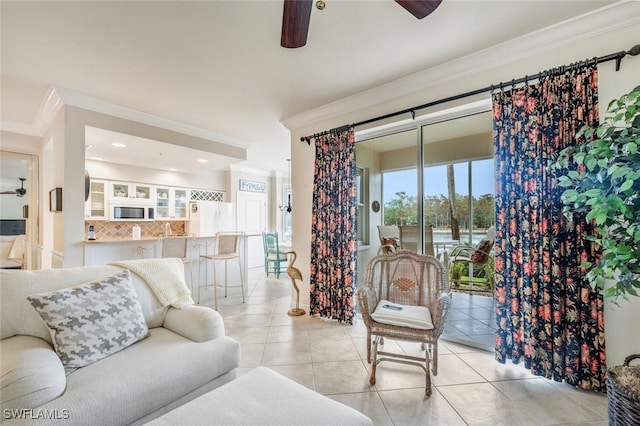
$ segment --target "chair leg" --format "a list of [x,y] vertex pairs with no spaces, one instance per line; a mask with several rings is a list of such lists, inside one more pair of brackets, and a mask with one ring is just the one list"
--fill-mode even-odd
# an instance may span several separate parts
[[224,296],[226,299],[227,295],[228,276],[227,269],[228,271],[228,262],[226,259],[224,262]]
[[431,369],[434,376],[437,376],[438,372],[438,351],[437,342],[431,345],[432,352],[431,350],[431,359],[432,367]]
[[371,356],[371,348],[372,344],[371,337],[371,333],[369,329],[367,331],[367,360],[370,365],[372,361]]
[[217,283],[216,264],[215,260],[212,260],[213,283],[214,295],[214,307],[216,311],[218,309],[217,300]]
[[239,257],[238,259],[238,264],[240,272],[240,277],[241,287],[242,293],[243,303],[245,303],[245,295],[244,282],[242,266]]
[[369,381],[371,385],[375,385],[376,381],[375,377],[377,364],[378,364],[377,353],[378,349],[378,345],[380,341],[380,337],[376,336],[374,341],[373,344],[373,359],[371,364],[371,368],[370,379]]
[[425,353],[426,372],[426,376],[425,393],[426,397],[430,397],[432,395],[431,380],[431,372],[429,368],[430,362],[430,355],[428,350],[426,350]]

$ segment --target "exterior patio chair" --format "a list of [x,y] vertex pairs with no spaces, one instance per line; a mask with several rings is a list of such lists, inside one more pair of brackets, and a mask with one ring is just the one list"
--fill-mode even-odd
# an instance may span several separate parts
[[[419,254],[406,250],[400,250],[394,253],[375,256],[368,265],[364,285],[357,292],[358,300],[367,332],[367,360],[371,365],[370,384],[374,385],[376,381],[376,366],[383,361],[391,361],[414,365],[421,367],[426,374],[425,395],[431,396],[431,374],[438,375],[438,340],[442,333],[451,303],[448,285],[443,264],[433,256]],[[420,343],[425,355],[424,358],[381,350],[385,338]]]
[[495,227],[488,228],[487,234],[475,247],[464,245],[455,246],[449,255],[449,275],[452,290],[471,294],[476,293],[484,293],[489,295],[493,295],[494,289],[494,272],[491,252],[495,241]]
[[378,225],[377,227],[381,246],[379,250],[378,254],[386,254],[395,252],[400,246],[400,231],[398,226],[392,226]]
[[[418,227],[414,225],[399,226],[400,236],[400,248],[417,252],[418,246]],[[424,225],[424,250],[423,254],[434,256],[433,231],[432,225]]]

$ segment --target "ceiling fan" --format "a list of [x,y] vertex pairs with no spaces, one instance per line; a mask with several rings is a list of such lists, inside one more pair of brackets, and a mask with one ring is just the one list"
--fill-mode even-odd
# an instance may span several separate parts
[[[283,19],[281,37],[281,46],[287,48],[299,48],[306,44],[312,6],[313,0],[284,0]],[[418,19],[422,19],[430,14],[441,4],[442,0],[395,0],[397,3],[408,11]],[[322,5],[317,5],[319,9],[324,8],[324,2],[318,1]]]
[[0,192],[1,195],[15,195],[18,197],[22,197],[26,194],[26,190],[24,187],[24,183],[26,179],[27,178],[18,178],[21,182],[21,187],[16,189],[12,191],[6,191]]

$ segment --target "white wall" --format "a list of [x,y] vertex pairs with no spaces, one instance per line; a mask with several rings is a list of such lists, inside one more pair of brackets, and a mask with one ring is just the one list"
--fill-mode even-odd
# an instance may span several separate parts
[[[19,197],[15,195],[5,195],[0,196],[0,219],[23,219],[22,210],[22,206],[25,205],[26,199],[23,197]],[[20,182],[16,179],[2,179],[0,182],[0,192],[7,191],[12,191],[20,187]]]
[[[573,24],[550,29],[542,34],[523,38],[432,69],[330,105],[283,121],[292,133],[291,143],[293,190],[296,195],[293,204],[293,248],[298,252],[298,265],[303,274],[303,281],[309,283],[312,190],[313,185],[314,148],[299,140],[303,136],[419,105],[536,73],[543,70],[598,56],[629,49],[638,39],[640,28],[638,23],[624,23],[623,17],[637,16],[638,4],[624,4],[608,13],[591,16]],[[640,323],[640,309],[624,309],[615,317],[608,311],[607,319],[609,364],[619,364],[623,354],[640,353],[640,328],[632,326]],[[622,64],[622,71],[616,73],[612,62],[600,65],[600,105],[606,105],[611,97],[622,90],[629,90],[640,82],[640,57],[627,57]],[[309,292],[301,292],[301,304],[309,305]],[[431,110],[450,108],[451,103]],[[470,103],[479,97],[465,99]],[[615,27],[621,21],[625,26]]]
[[[640,353],[640,327],[636,326],[640,324],[640,297],[633,297],[629,302],[621,301],[619,307],[605,299],[605,332],[607,348],[607,361],[609,366],[620,365],[626,356]],[[604,117],[607,106],[611,100],[619,97],[628,92],[634,87],[640,84],[640,58],[634,58],[632,65],[631,60],[623,62],[621,70],[615,73],[615,63],[603,64],[599,69],[599,87],[600,117]]]

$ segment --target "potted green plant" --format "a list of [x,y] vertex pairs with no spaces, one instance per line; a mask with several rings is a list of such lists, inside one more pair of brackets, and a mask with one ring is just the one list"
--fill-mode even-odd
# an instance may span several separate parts
[[[590,239],[602,248],[603,256],[594,264],[585,261],[581,266],[589,270],[587,278],[593,287],[600,290],[603,295],[617,304],[618,298],[628,299],[628,295],[637,296],[640,287],[640,86],[610,103],[604,118],[596,129],[584,126],[576,136],[586,138],[587,142],[581,145],[564,148],[555,165],[557,169],[569,171],[559,178],[559,185],[564,188],[562,199],[566,216],[570,221],[573,212],[586,212],[586,220],[594,223],[596,233]],[[610,280],[613,285],[605,287],[605,280]]]
[[[568,172],[559,178],[559,185],[565,188],[562,197],[566,217],[571,220],[574,211],[586,213],[586,219],[594,223],[595,235],[589,238],[602,248],[602,255],[596,263],[585,262],[580,265],[588,269],[587,278],[591,284],[616,305],[619,297],[628,300],[628,295],[637,296],[640,287],[640,86],[610,103],[604,118],[596,129],[584,126],[576,136],[586,138],[587,142],[581,145],[569,147],[561,151],[555,167]],[[639,424],[640,420],[640,366],[630,366],[629,362],[640,357],[637,353],[626,358],[623,365],[608,369],[607,376],[608,413],[610,425]],[[605,280],[614,284],[605,287]]]

